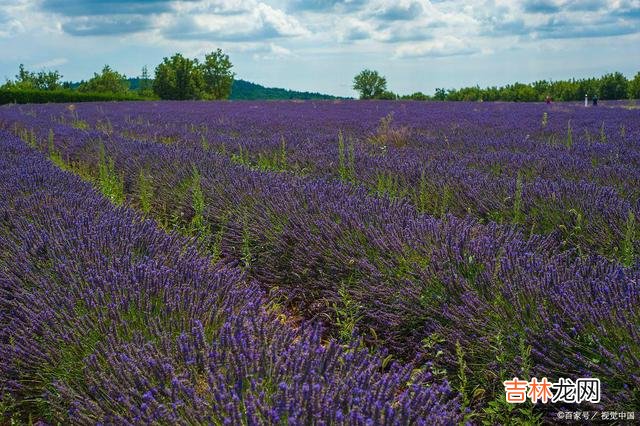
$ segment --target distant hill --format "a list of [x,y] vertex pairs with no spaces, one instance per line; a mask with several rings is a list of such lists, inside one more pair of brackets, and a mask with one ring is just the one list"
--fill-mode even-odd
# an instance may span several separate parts
[[[326,99],[338,99],[338,97],[314,92],[306,92],[296,91],[280,88],[270,88],[240,79],[236,79],[233,83],[230,99],[233,100],[277,100],[296,99],[303,100]],[[136,78],[129,78],[130,90],[136,90],[140,84],[140,79]],[[77,82],[72,85],[77,87]]]
[[316,99],[335,99],[338,97],[314,92],[302,92],[279,88],[270,88],[243,80],[234,80],[230,99],[245,100],[282,99],[301,99],[305,100]]

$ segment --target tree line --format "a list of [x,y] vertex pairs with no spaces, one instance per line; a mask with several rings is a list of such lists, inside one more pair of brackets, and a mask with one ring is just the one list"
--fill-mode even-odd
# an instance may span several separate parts
[[420,92],[416,92],[410,95],[398,95],[388,90],[386,77],[382,76],[376,71],[365,69],[355,76],[353,82],[353,89],[359,92],[360,99],[397,99],[420,100],[459,101],[506,101],[527,102],[542,101],[549,97],[557,101],[578,101],[583,100],[586,94],[590,99],[595,96],[603,100],[629,99],[640,99],[640,71],[632,79],[628,79],[620,72],[609,73],[597,78],[576,79],[552,81],[540,80],[529,84],[521,83],[516,83],[498,87],[494,86],[483,88],[476,86],[454,89],[437,88],[434,94],[430,96]]
[[[46,93],[52,92],[50,98],[54,101],[61,99],[91,98],[95,94],[101,99],[106,96],[112,96],[114,100],[127,99],[137,99],[216,100],[229,98],[235,77],[229,56],[219,49],[205,55],[203,60],[188,58],[179,53],[166,57],[156,66],[152,78],[147,67],[143,67],[136,89],[130,88],[131,82],[127,77],[106,65],[90,79],[77,84],[62,81],[62,75],[57,71],[31,72],[21,64],[14,80],[7,80],[0,88],[3,92],[3,98],[39,101],[47,98]],[[457,101],[517,101],[521,102],[542,101],[549,97],[557,101],[581,101],[586,96],[602,99],[640,99],[640,71],[631,79],[627,79],[621,72],[614,72],[595,78],[550,81],[542,80],[527,84],[520,83],[482,88],[478,86],[451,89],[437,88],[432,96],[419,92],[401,96],[387,89],[387,79],[376,71],[365,69],[353,78],[353,87],[359,94],[361,99],[390,99]]]
[[114,99],[137,97],[141,99],[167,99],[188,100],[205,99],[210,100],[227,99],[230,95],[235,75],[231,70],[233,66],[228,55],[218,48],[216,51],[206,54],[203,61],[187,58],[178,53],[169,58],[165,57],[161,63],[156,66],[154,78],[151,78],[147,66],[143,67],[137,90],[130,89],[130,82],[125,75],[113,70],[109,65],[105,65],[102,70],[87,81],[83,81],[78,84],[62,81],[62,75],[57,71],[41,71],[36,73],[26,70],[24,65],[20,64],[18,73],[13,80],[7,80],[0,89],[11,92],[57,92],[57,99],[63,92],[72,91],[87,94],[113,95]]

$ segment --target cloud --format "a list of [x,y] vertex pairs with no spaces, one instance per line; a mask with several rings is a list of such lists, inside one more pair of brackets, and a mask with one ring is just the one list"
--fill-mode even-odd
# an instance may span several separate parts
[[470,55],[480,52],[479,49],[468,45],[465,41],[452,36],[448,36],[433,41],[422,43],[414,43],[402,45],[395,50],[395,58],[425,58],[429,57],[433,58],[457,56]]
[[342,28],[338,30],[338,39],[342,42],[347,42],[370,39],[374,36],[377,30],[376,26],[369,22],[363,21],[353,18],[348,18],[342,21]]
[[289,5],[288,9],[293,12],[300,11],[311,11],[315,12],[330,11],[333,9],[339,10],[343,12],[354,11],[358,10],[367,4],[367,0],[292,0]]
[[239,42],[256,41],[280,38],[301,36],[310,33],[300,23],[297,19],[264,3],[257,3],[252,9],[243,12],[237,11],[233,16],[213,14],[187,15],[182,17],[161,32],[165,37],[175,40],[198,40]]
[[253,52],[252,56],[254,60],[278,60],[290,57],[295,56],[293,52],[286,48],[273,43],[267,44],[261,44],[252,49],[248,49],[247,52]]
[[640,0],[613,0],[608,2],[591,0],[525,0],[517,4],[512,4],[508,6],[494,7],[494,13],[476,16],[480,25],[480,34],[493,37],[518,36],[531,40],[546,39],[574,39],[621,36],[640,32]]
[[189,1],[175,2],[173,5],[173,10],[177,16],[188,15],[195,16],[205,14],[228,15],[236,15],[244,13],[251,10],[257,4],[252,0],[199,0],[197,1]]
[[16,18],[12,12],[14,7],[20,5],[20,2],[10,1],[0,1],[0,38],[8,38],[13,37],[25,31],[25,29],[22,23]]
[[545,24],[531,29],[531,37],[541,39],[567,39],[584,38],[607,37],[632,34],[640,32],[640,27],[637,23],[614,20],[607,18],[602,19],[591,22],[579,22],[552,18]]
[[27,68],[32,69],[46,69],[56,67],[68,63],[68,59],[64,58],[55,58],[34,64],[32,64]]
[[42,10],[66,16],[81,16],[138,14],[142,15],[151,14],[155,14],[169,11],[171,8],[172,1],[168,0],[152,0],[138,1],[116,0],[44,0],[41,4]]
[[74,18],[62,24],[63,31],[70,35],[79,36],[102,36],[117,35],[140,32],[153,28],[153,22],[150,17],[131,15],[112,15],[110,16],[100,16],[82,17]]
[[412,20],[421,15],[424,10],[423,5],[417,1],[398,1],[390,4],[386,4],[374,11],[372,15],[373,16],[378,19],[387,21],[401,21]]
[[524,12],[529,13],[541,13],[546,14],[557,13],[561,8],[555,1],[551,0],[527,0],[523,2],[523,8]]

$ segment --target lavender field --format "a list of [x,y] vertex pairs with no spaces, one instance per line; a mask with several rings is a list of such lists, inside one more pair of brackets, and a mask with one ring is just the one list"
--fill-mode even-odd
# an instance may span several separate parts
[[[577,103],[538,104],[371,101],[265,102],[162,102],[4,105],[0,111],[0,422],[63,424],[343,424],[369,425],[530,424],[558,422],[557,411],[640,412],[640,104],[614,101],[587,108]],[[599,378],[602,388],[599,403],[507,404],[503,382],[513,378]]]

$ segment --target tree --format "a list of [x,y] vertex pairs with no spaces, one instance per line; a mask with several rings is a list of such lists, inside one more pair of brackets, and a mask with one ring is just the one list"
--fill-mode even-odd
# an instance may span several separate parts
[[376,71],[365,69],[355,76],[354,79],[353,89],[360,93],[360,99],[376,99],[381,97],[386,91],[386,78],[382,76]]
[[612,100],[626,98],[628,93],[628,82],[625,76],[619,72],[606,74],[600,78],[600,98]]
[[62,76],[58,71],[41,71],[37,73],[31,72],[25,69],[24,65],[20,64],[18,73],[15,77],[15,81],[7,81],[3,88],[20,89],[26,90],[30,89],[41,90],[56,90],[62,87],[60,80],[61,80]]
[[411,94],[402,96],[402,99],[408,100],[423,101],[429,100],[430,99],[430,97],[419,91]]
[[633,79],[629,81],[628,88],[628,97],[631,99],[640,99],[640,72],[638,72],[634,77]]
[[153,97],[152,82],[150,78],[148,70],[147,65],[143,66],[139,82],[138,92],[141,97]]
[[395,100],[399,97],[396,94],[391,91],[385,90],[376,97],[376,99],[387,100]]
[[447,91],[443,88],[436,88],[435,90],[434,97],[432,97],[436,100],[443,101],[447,100]]
[[77,90],[81,92],[102,93],[121,94],[126,94],[129,90],[129,84],[125,76],[112,69],[109,65],[105,65],[100,74],[94,72],[94,76],[89,81],[81,83]]
[[223,53],[222,49],[217,49],[216,51],[206,55],[204,61],[200,67],[206,88],[207,95],[212,99],[227,99],[230,95],[235,74],[230,70],[233,66],[229,59],[229,56]]
[[155,76],[153,84],[153,91],[162,99],[174,99],[178,100],[195,99],[200,99],[205,88],[203,76],[197,59],[193,60],[187,58],[177,53],[170,58],[164,58],[162,63],[157,66],[155,70]]

